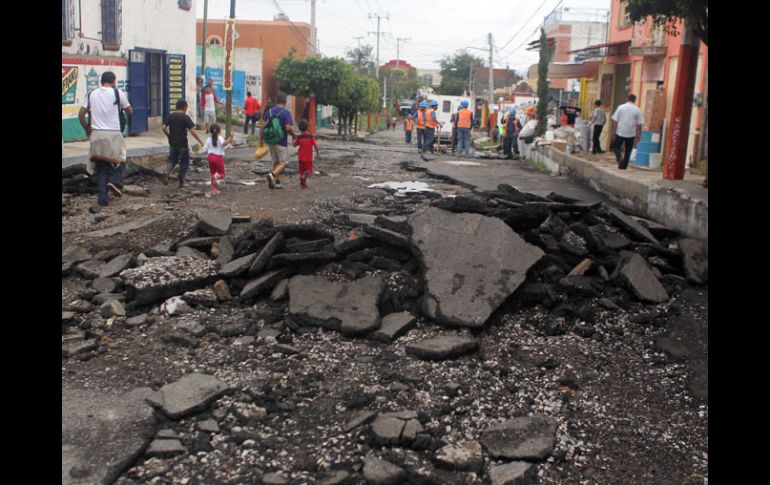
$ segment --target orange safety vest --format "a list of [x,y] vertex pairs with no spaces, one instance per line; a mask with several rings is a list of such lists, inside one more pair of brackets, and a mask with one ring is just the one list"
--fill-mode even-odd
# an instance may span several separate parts
[[406,118],[405,125],[405,131],[411,131],[412,129],[412,122],[410,118]]
[[425,115],[425,111],[423,110],[418,110],[417,115],[417,117],[415,121],[417,129],[424,129],[425,127],[425,123],[424,119]]
[[428,108],[425,112],[423,116],[424,116],[424,120],[425,126],[431,128],[435,129],[437,125],[436,121],[433,117],[433,113],[436,111],[431,108]]
[[463,108],[458,111],[458,115],[457,128],[471,128],[471,118],[472,114],[470,110],[466,108]]

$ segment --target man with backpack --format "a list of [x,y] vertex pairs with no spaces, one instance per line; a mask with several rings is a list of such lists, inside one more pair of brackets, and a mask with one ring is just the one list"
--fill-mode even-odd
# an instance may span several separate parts
[[288,150],[287,135],[290,134],[294,140],[295,136],[292,126],[293,123],[291,113],[285,108],[287,97],[285,93],[279,93],[276,99],[276,104],[272,107],[264,111],[262,122],[260,129],[260,146],[267,143],[273,165],[272,171],[266,177],[267,182],[270,189],[278,189],[282,188],[279,176],[286,166],[288,158]]
[[[79,112],[79,121],[90,141],[89,160],[87,170],[90,175],[96,174],[98,189],[98,206],[105,206],[109,204],[108,191],[117,197],[122,197],[123,175],[126,159],[126,147],[123,135],[126,121],[124,111],[131,115],[133,111],[124,92],[116,87],[116,76],[112,71],[106,71],[101,76],[101,86],[88,93]],[[86,122],[86,114],[90,116]]]

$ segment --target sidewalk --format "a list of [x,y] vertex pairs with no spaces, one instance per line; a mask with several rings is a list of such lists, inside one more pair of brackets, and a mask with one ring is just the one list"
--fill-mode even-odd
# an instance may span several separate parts
[[[167,137],[159,130],[158,130],[134,136],[125,137],[128,159],[153,155],[167,153],[169,148]],[[89,146],[89,141],[82,141],[80,142],[73,142],[63,143],[62,150],[62,168],[74,165],[82,164],[86,164],[88,160]],[[237,145],[246,143],[247,135],[242,134],[242,127],[234,126],[233,131],[235,136],[233,143]],[[196,144],[200,145],[194,137],[188,134],[188,140],[191,147]],[[205,132],[198,130],[199,135],[204,142],[207,136]]]
[[678,230],[684,234],[708,242],[708,190],[701,186],[705,176],[688,174],[680,181],[663,180],[661,169],[643,169],[630,164],[627,170],[619,170],[613,154],[609,153],[593,155],[589,153],[567,154],[552,147],[542,147],[537,151],[529,151],[525,145],[521,151],[525,157],[536,162],[544,163],[551,172],[568,175],[585,183],[594,189],[606,195],[615,202],[641,215]]

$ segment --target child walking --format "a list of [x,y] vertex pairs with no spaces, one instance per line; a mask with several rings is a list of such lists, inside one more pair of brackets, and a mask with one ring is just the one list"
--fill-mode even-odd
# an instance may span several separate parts
[[308,127],[308,121],[302,118],[298,125],[301,133],[293,139],[293,146],[299,147],[298,152],[300,183],[302,189],[308,189],[306,179],[312,175],[313,169],[313,156],[312,149],[315,148],[317,156],[320,156],[315,138],[312,134],[307,131]]
[[215,123],[209,127],[210,136],[207,139],[203,147],[203,151],[208,154],[208,159],[211,176],[211,187],[209,196],[219,194],[218,187],[218,182],[225,177],[224,159],[225,149],[228,144],[232,142],[233,138],[233,134],[226,140],[220,136],[221,129],[219,125]]

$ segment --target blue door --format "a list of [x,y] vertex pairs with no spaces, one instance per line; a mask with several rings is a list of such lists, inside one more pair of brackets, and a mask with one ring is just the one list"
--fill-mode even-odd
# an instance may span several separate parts
[[131,117],[129,131],[131,135],[148,131],[148,118],[149,114],[148,91],[148,74],[146,58],[147,53],[143,50],[137,50],[129,49],[128,78],[130,89],[129,99],[134,113]]

